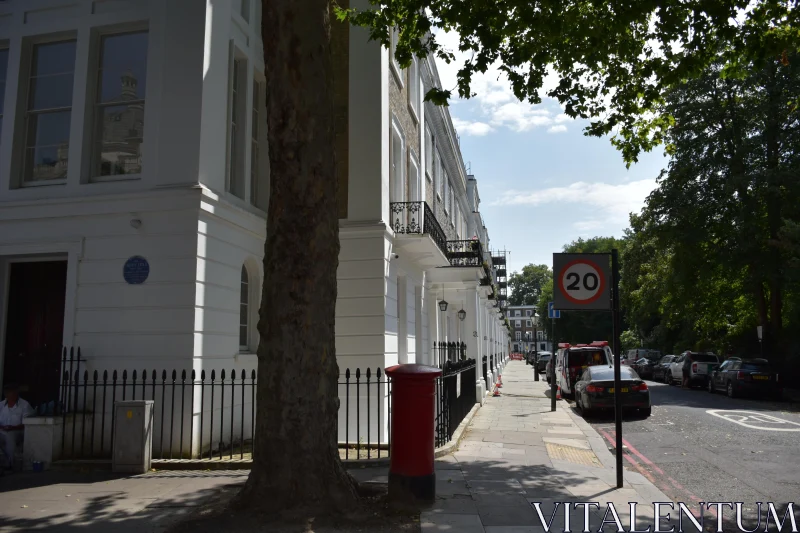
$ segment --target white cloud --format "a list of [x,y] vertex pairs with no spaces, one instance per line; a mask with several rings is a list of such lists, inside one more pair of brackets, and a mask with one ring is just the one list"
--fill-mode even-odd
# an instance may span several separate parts
[[483,136],[494,130],[492,126],[486,123],[477,121],[467,121],[454,117],[452,119],[455,129],[463,134],[475,136]]
[[653,178],[618,184],[578,182],[566,186],[546,188],[538,191],[506,191],[492,204],[500,206],[518,205],[537,206],[553,204],[570,208],[579,207],[582,209],[569,211],[573,228],[579,231],[586,231],[604,228],[614,229],[628,226],[630,212],[640,212],[647,197],[656,187],[656,182]]
[[[499,70],[498,63],[489,67],[485,73],[477,73],[473,75],[471,90],[476,94],[474,99],[478,104],[479,122],[471,121],[463,121],[461,126],[455,127],[467,135],[485,135],[494,129],[505,127],[517,132],[527,131],[539,127],[545,127],[564,122],[561,106],[553,99],[546,97],[546,93],[558,85],[558,77],[552,72],[545,77],[543,86],[540,92],[544,102],[538,105],[533,105],[519,101],[513,93],[506,75]],[[456,59],[449,64],[437,59],[437,68],[443,88],[453,90],[453,96],[457,98],[457,73],[461,66],[471,58],[471,52],[465,53],[458,50],[459,37],[456,32],[436,32],[436,40],[446,49],[454,53]],[[483,126],[471,131],[468,126],[463,126],[469,123],[476,123],[494,127],[490,130]],[[451,108],[451,116],[455,110]]]
[[571,121],[573,119],[567,115],[562,113],[562,114],[557,115],[554,119],[554,123],[555,122],[559,124]]
[[560,125],[556,125],[551,127],[548,129],[548,133],[560,133],[565,132],[567,131],[567,127],[565,125],[561,124]]

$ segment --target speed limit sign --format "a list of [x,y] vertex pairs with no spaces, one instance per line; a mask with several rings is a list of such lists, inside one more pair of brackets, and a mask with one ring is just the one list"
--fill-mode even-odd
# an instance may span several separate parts
[[611,310],[611,297],[610,288],[612,283],[609,265],[611,254],[554,254],[554,308],[561,310]]

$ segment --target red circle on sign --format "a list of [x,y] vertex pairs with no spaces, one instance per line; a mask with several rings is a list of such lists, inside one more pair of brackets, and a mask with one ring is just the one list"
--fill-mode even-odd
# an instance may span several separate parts
[[[569,301],[575,304],[590,304],[597,300],[603,295],[606,283],[606,281],[602,271],[595,263],[586,259],[576,259],[566,264],[559,274],[558,281],[558,285],[562,295]],[[600,283],[596,294],[590,298],[584,300],[576,299],[569,295],[564,286],[563,281],[564,274],[568,269],[577,264],[585,264],[593,268],[598,277]]]

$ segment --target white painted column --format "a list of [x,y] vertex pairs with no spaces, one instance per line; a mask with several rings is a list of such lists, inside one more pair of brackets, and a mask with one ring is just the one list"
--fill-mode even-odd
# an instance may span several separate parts
[[477,284],[473,287],[466,290],[465,303],[466,320],[462,323],[467,351],[467,357],[476,360],[476,396],[482,405],[485,399],[485,386],[482,375],[482,362],[479,337],[480,331],[480,321],[477,288]]
[[397,276],[397,342],[398,364],[408,364],[408,337],[407,324],[408,318],[407,314],[408,310],[407,299],[407,278],[404,276]]
[[424,333],[423,316],[423,307],[425,304],[423,286],[415,284],[414,290],[415,310],[415,317],[414,321],[415,325],[415,363],[426,364],[425,359]]
[[428,287],[425,288],[427,299],[424,301],[428,311],[428,325],[429,329],[428,336],[428,344],[425,348],[426,357],[425,364],[433,366],[436,366],[434,346],[434,342],[439,343],[438,304],[434,292]]

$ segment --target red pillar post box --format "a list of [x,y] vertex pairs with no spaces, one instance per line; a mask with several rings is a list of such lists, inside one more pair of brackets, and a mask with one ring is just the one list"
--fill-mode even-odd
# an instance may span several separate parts
[[389,498],[398,501],[435,501],[434,445],[435,401],[436,379],[442,374],[439,368],[414,364],[405,364],[386,368],[386,374],[392,379],[391,400],[391,441],[389,484]]

